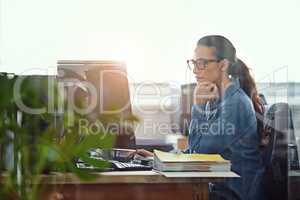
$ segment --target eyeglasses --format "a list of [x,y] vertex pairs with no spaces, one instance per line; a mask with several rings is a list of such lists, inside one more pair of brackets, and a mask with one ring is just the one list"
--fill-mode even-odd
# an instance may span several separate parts
[[211,59],[205,59],[199,58],[201,59],[193,60],[194,59],[187,60],[187,64],[189,69],[193,71],[195,69],[197,69],[198,70],[207,68],[208,64],[214,62],[218,62],[221,60]]

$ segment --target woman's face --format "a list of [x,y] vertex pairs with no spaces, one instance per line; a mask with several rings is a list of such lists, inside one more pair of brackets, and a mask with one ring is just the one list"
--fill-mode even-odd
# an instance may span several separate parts
[[[211,47],[203,46],[199,46],[195,49],[194,54],[194,58],[192,58],[196,61],[201,61],[203,65],[199,64],[198,67],[194,67],[193,72],[194,73],[197,80],[198,81],[203,80],[208,81],[214,83],[216,83],[221,80],[222,76],[222,72],[221,69],[220,64],[215,56],[215,49]],[[197,63],[201,63],[201,62],[199,62]],[[203,63],[207,63],[205,64],[203,64]]]

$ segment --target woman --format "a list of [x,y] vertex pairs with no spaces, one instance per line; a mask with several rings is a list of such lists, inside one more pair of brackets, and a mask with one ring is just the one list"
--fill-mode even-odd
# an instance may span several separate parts
[[[220,154],[226,159],[230,160],[232,164],[232,170],[241,176],[241,178],[227,179],[221,184],[210,184],[210,199],[250,199],[256,200],[263,199],[261,191],[262,187],[262,177],[264,170],[259,150],[259,138],[257,127],[256,112],[262,113],[262,105],[258,96],[254,80],[250,75],[249,70],[245,64],[236,57],[236,49],[229,40],[222,36],[214,35],[210,35],[202,38],[198,41],[194,54],[194,58],[188,61],[189,67],[192,69],[197,81],[197,86],[194,93],[194,104],[192,108],[192,118],[189,133],[189,149],[185,152],[190,153],[197,153]],[[148,155],[146,151],[140,150],[139,153]]]

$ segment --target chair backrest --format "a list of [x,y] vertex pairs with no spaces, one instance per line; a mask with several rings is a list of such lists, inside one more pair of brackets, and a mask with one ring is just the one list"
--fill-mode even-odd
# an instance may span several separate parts
[[[267,133],[268,143],[265,148],[262,149],[262,153],[264,161],[266,167],[265,178],[265,182],[266,192],[268,199],[287,199],[288,195],[288,171],[290,167],[289,163],[293,163],[289,159],[289,146],[293,146],[296,144],[295,140],[294,129],[291,110],[287,103],[276,103],[271,106],[267,111],[265,115],[264,124],[264,132]],[[294,157],[293,160],[298,159],[295,163],[299,163],[298,157]]]

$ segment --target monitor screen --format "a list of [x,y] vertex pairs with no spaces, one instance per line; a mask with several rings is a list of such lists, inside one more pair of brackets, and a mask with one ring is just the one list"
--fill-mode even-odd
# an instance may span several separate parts
[[[129,87],[125,63],[114,61],[58,61],[58,75],[62,81],[68,82],[68,88],[75,88],[76,93],[71,94],[82,99],[92,108],[87,114],[91,119],[105,119],[110,118],[113,116],[121,120],[126,119],[132,115]],[[118,131],[118,135],[115,147],[124,148],[132,147],[135,143],[134,133],[133,129],[129,131],[119,127]]]

